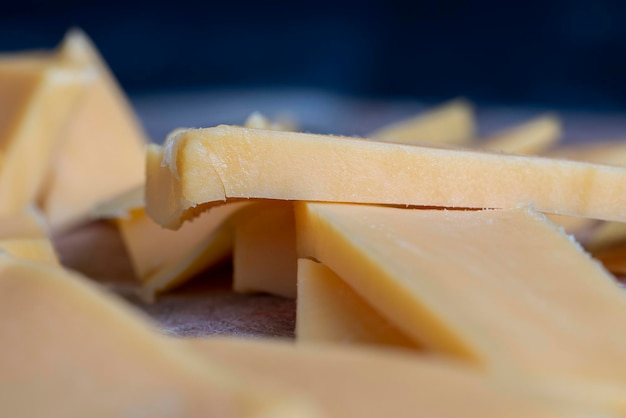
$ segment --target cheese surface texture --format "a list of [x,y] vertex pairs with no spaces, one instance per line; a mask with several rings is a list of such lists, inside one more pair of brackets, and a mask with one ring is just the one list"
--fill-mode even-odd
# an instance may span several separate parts
[[529,394],[522,385],[512,388],[509,383],[488,379],[461,365],[426,357],[422,358],[400,352],[321,345],[295,345],[285,342],[215,338],[209,339],[188,340],[192,347],[212,359],[230,367],[260,386],[271,386],[273,381],[276,387],[298,389],[308,394],[328,417],[359,417],[363,418],[398,417],[456,417],[475,418],[527,417],[531,418],[548,417],[605,416],[606,412],[586,412],[585,407],[570,405]]
[[0,402],[4,415],[14,417],[108,417],[119,416],[183,417],[205,417],[316,416],[299,407],[300,402],[243,383],[230,372],[206,357],[202,359],[165,337],[158,335],[145,318],[80,278],[59,269],[33,263],[16,261],[0,255],[0,337],[3,342],[0,348]]
[[[537,210],[586,217],[617,220],[626,219],[626,168],[523,156],[505,155],[476,151],[390,144],[367,140],[308,134],[251,129],[229,126],[220,126],[213,128],[184,131],[169,141],[161,151],[161,162],[148,165],[147,192],[147,211],[158,223],[175,229],[189,213],[196,213],[203,208],[200,204],[214,204],[228,199],[253,198],[482,208],[509,208],[532,203]],[[347,178],[351,181],[336,181]]]
[[401,332],[375,310],[348,286],[344,281],[325,265],[308,259],[298,259],[298,290],[296,324],[296,338],[298,342],[323,342],[343,344],[352,344],[356,343],[417,348],[417,344]]
[[622,406],[626,387],[626,334],[621,331],[626,327],[626,299],[614,279],[573,241],[542,216],[526,209],[473,211],[400,209],[357,205],[298,203],[296,213],[300,257],[313,257],[330,267],[362,297],[403,332],[428,348],[465,359],[495,373],[532,376],[541,380],[589,386],[589,392],[601,397],[604,385],[620,395],[617,402]]

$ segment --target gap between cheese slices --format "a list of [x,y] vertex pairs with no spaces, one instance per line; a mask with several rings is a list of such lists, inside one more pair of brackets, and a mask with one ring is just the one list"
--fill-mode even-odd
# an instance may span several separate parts
[[470,150],[445,149],[384,143],[368,140],[309,134],[251,129],[229,126],[184,131],[163,146],[161,162],[148,165],[146,210],[158,223],[170,228],[178,228],[183,221],[210,206],[226,200],[255,198],[297,200],[350,202],[357,203],[482,208],[507,208],[530,203],[539,211],[610,220],[626,220],[626,168],[533,157],[509,155]]
[[475,119],[473,106],[467,100],[458,99],[443,104],[411,118],[390,124],[369,134],[368,137],[382,140],[386,142],[392,142],[408,144],[433,143],[456,145],[468,145],[475,133]]
[[42,208],[54,231],[65,230],[89,219],[94,207],[112,197],[144,182],[145,174],[145,163],[144,148],[147,140],[123,92],[90,40],[78,29],[68,33],[57,53],[57,59],[75,67],[88,69],[97,76],[73,114],[68,117],[68,122],[53,163],[45,193],[41,199]]
[[172,417],[307,417],[318,416],[305,401],[248,384],[228,368],[211,360],[209,356],[202,358],[166,337],[157,334],[153,326],[145,317],[74,274],[40,264],[19,261],[0,254],[0,340],[0,399],[3,415],[13,417],[98,417],[129,416]]
[[306,393],[321,406],[328,417],[354,417],[365,418],[395,417],[451,417],[478,418],[525,417],[534,418],[545,417],[606,416],[609,412],[602,408],[596,409],[578,402],[567,403],[552,399],[525,386],[523,382],[513,383],[487,378],[462,365],[440,359],[410,355],[401,351],[364,349],[312,344],[300,345],[279,341],[211,338],[188,340],[193,349],[234,369],[262,387],[296,388]]
[[626,297],[610,275],[571,239],[539,214],[526,209],[471,211],[417,210],[356,205],[297,203],[296,214],[299,257],[312,257],[324,263],[350,285],[359,295],[408,336],[430,349],[465,359],[493,373],[529,376],[547,386],[562,386],[582,397],[605,398],[626,411]]
[[17,57],[0,59],[0,150],[2,157],[2,166],[0,170],[0,216],[7,216],[17,214],[35,202],[41,193],[54,151],[70,116],[75,110],[80,100],[94,81],[96,75],[92,69],[75,67],[54,59],[46,60],[44,55],[35,59],[21,60]]
[[296,329],[295,334],[298,342],[322,342],[346,344],[356,343],[394,346],[410,348],[419,348],[417,344],[400,331],[385,318],[381,316],[337,275],[323,264],[307,259],[298,259],[297,286],[298,295],[297,302]]
[[556,144],[562,135],[562,128],[559,119],[551,115],[545,115],[504,130],[476,143],[479,148],[521,155],[538,155],[543,153]]

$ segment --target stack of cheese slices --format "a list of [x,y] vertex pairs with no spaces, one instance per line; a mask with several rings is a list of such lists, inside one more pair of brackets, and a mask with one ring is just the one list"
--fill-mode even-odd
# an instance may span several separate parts
[[[626,297],[613,274],[626,272],[626,144],[616,142],[574,147],[557,146],[561,130],[557,117],[545,115],[487,138],[477,139],[472,105],[459,99],[361,138],[308,134],[253,114],[244,125],[174,130],[163,145],[148,145],[121,90],[84,33],[72,31],[57,50],[0,56],[0,412],[9,417],[533,417],[626,417]],[[228,258],[233,260],[233,290],[246,293],[263,292],[297,299],[296,342],[218,338],[179,339],[161,334],[151,320],[119,298],[59,264],[49,237],[101,218],[108,218],[119,228],[140,286],[140,296],[150,301]]]

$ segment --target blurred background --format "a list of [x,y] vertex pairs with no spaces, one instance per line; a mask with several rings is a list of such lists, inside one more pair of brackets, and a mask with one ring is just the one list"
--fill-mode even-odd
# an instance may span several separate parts
[[[387,121],[399,112],[394,108],[375,103],[436,103],[462,95],[486,107],[515,107],[622,115],[626,110],[626,24],[626,2],[614,0],[567,0],[513,2],[448,0],[432,1],[367,1],[355,2],[319,0],[305,7],[296,7],[292,1],[271,1],[169,2],[165,4],[144,0],[106,1],[59,0],[44,3],[22,0],[3,4],[0,14],[0,51],[55,47],[69,27],[80,26],[91,36],[121,83],[138,105],[143,118],[152,118],[149,128],[154,135],[162,135],[170,121],[159,121],[154,112],[176,112],[176,106],[167,107],[174,95],[189,94],[186,98],[207,104],[206,95],[222,105],[205,109],[209,119],[241,117],[223,109],[240,106],[242,99],[251,101],[240,113],[265,105],[268,113],[287,110],[320,129],[337,129],[337,121],[325,124],[324,118],[342,119],[346,125],[356,122],[333,105],[338,100],[369,101],[357,119],[373,125]],[[322,116],[316,106],[326,106]]]

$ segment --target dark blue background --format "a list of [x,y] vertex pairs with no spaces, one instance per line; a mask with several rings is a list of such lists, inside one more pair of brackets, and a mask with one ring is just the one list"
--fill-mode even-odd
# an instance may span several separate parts
[[336,92],[367,97],[407,97],[434,101],[464,95],[481,103],[522,104],[587,109],[626,109],[626,2],[602,0],[588,1],[526,1],[522,2],[445,0],[428,2],[377,1],[347,2],[317,1],[305,7],[294,1],[229,1],[197,3],[174,2],[164,5],[146,1],[77,1],[59,0],[45,5],[30,1],[5,2],[0,9],[0,51],[54,46],[70,26],[80,26],[92,37],[122,83],[131,93],[202,88],[302,87],[322,88]]

